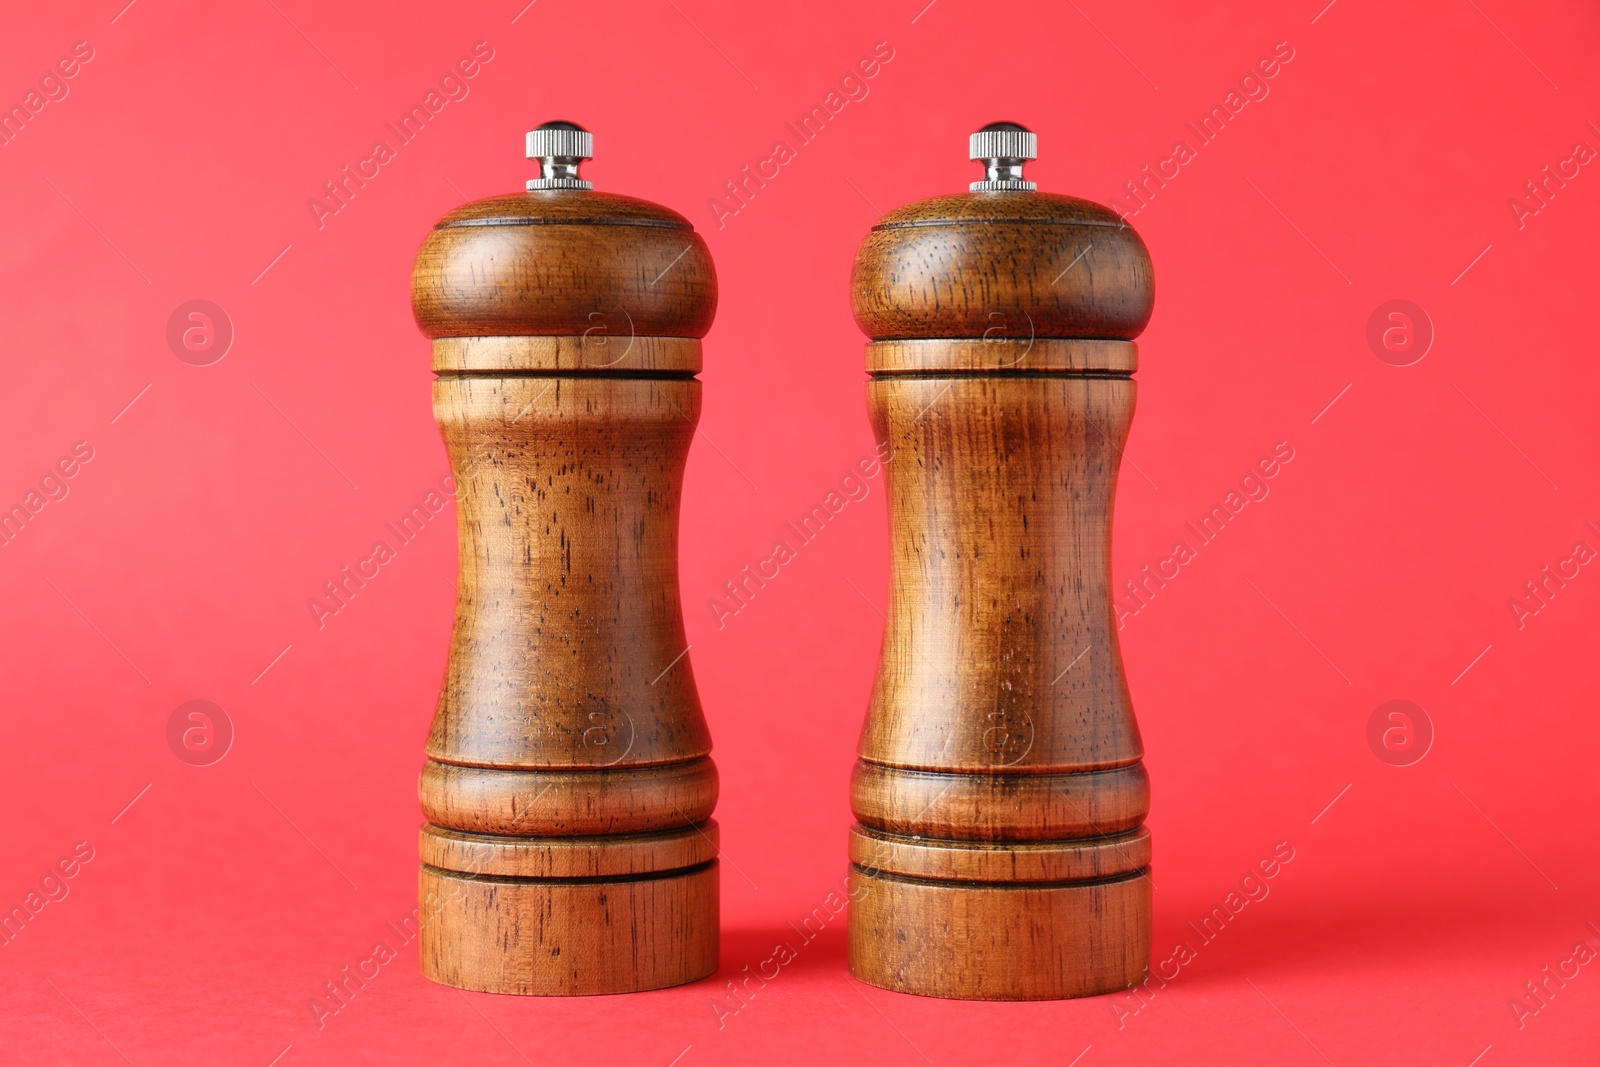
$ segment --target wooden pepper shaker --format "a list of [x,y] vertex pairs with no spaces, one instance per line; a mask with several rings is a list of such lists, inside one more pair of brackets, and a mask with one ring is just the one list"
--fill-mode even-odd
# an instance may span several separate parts
[[682,476],[699,412],[701,341],[715,314],[716,279],[707,247],[683,215],[640,199],[593,191],[577,169],[593,153],[590,133],[558,121],[527,134],[527,155],[542,162],[526,192],[480,200],[449,212],[423,241],[413,272],[413,308],[419,327],[433,340],[434,404],[458,491],[459,590],[450,655],[421,773],[420,962],[426,977],[461,988],[516,994],[600,994],[652,989],[710,975],[718,957],[717,774],[687,652],[678,588],[677,539]]
[[1112,992],[1141,980],[1149,959],[1151,904],[1148,780],[1121,662],[1110,587],[1110,535],[1116,475],[1135,400],[1136,338],[1151,316],[1153,288],[1150,258],[1140,238],[1109,208],[1037,190],[1021,171],[1036,154],[1036,135],[1013,123],[995,123],[972,135],[970,156],[987,167],[970,192],[917,202],[888,213],[864,240],[852,273],[853,314],[867,337],[868,402],[875,435],[886,444],[891,556],[886,633],[852,780],[850,967],[865,982],[909,993],[965,999],[1048,999]]

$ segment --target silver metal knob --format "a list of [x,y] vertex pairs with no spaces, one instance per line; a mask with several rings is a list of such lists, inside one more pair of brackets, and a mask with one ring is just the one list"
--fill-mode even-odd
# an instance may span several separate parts
[[969,137],[969,159],[985,164],[985,179],[970,183],[970,191],[1022,190],[1031,191],[1037,188],[1036,183],[1023,179],[1023,166],[1025,161],[1037,158],[1037,135],[1018,124],[1009,122],[996,122],[985,126]]
[[564,121],[550,121],[542,124],[526,134],[526,158],[541,160],[541,177],[526,181],[527,190],[573,189],[578,190],[592,190],[592,183],[579,177],[579,165],[593,155],[593,135],[576,124]]

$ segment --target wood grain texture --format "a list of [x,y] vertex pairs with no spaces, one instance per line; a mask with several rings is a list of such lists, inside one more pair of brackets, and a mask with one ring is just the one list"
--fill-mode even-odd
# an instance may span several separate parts
[[612,833],[596,836],[522,838],[496,834],[474,834],[427,825],[421,829],[419,843],[421,861],[425,865],[467,874],[543,879],[566,878],[599,879],[619,875],[631,876],[696,867],[716,859],[720,838],[716,821],[712,820],[686,829],[626,835]]
[[466,875],[425,865],[419,871],[419,963],[426,978],[463,989],[527,995],[593,995],[635,992],[695,981],[712,973],[717,967],[719,904],[718,866],[715,862],[696,868],[630,879],[524,879]]
[[851,276],[853,308],[859,328],[871,339],[1007,337],[1133,339],[1147,324],[1153,305],[1153,276],[1148,252],[1138,234],[1109,209],[1074,198],[1034,192],[989,192],[936,198],[908,205],[885,216],[863,242]]
[[1153,295],[1149,257],[1137,235],[1106,209],[1068,197],[1007,191],[937,198],[891,212],[864,241],[852,276],[853,311],[869,339],[867,401],[873,430],[883,444],[890,523],[889,591],[884,641],[853,774],[851,969],[862,980],[905,992],[968,999],[1039,999],[1109,992],[1138,982],[1149,959],[1149,783],[1122,664],[1110,588],[1112,516],[1119,464],[1135,406],[1136,335],[1150,316]]
[[551,376],[443,377],[434,383],[435,413],[447,446],[457,487],[460,577],[451,655],[426,754],[442,762],[493,767],[615,767],[678,762],[705,756],[711,749],[688,655],[678,590],[677,535],[682,473],[699,411],[700,383],[694,380]]
[[849,854],[852,865],[868,873],[891,871],[913,879],[989,883],[1058,883],[1111,878],[1148,867],[1151,855],[1149,831],[1143,827],[1114,836],[1061,841],[1008,842],[956,840],[894,834],[857,825],[851,829]]
[[613,333],[609,324],[598,324],[583,336],[445,337],[433,341],[433,368],[436,373],[482,373],[641,374],[697,374],[702,368],[702,348],[699,339],[643,336]]
[[942,376],[963,372],[1080,372],[1097,371],[1128,375],[1137,370],[1137,345],[1129,341],[1037,338],[1029,336],[1011,337],[996,333],[987,337],[967,339],[908,339],[877,341],[866,346],[867,370],[874,374],[903,373],[928,373]]
[[852,973],[863,981],[899,992],[971,1000],[1037,1000],[1094,995],[1122,989],[1141,979],[1150,957],[1151,885],[1147,872],[1112,881],[1051,884],[1011,883],[988,885],[922,881],[851,869],[848,950]]
[[892,521],[889,601],[882,659],[859,752],[863,760],[932,771],[1059,773],[1123,766],[1143,754],[1121,667],[1110,593],[1111,504],[1120,452],[1132,414],[1135,384],[1129,378],[1039,374],[951,378],[882,376],[868,382],[868,403],[874,432],[890,445],[887,490]]
[[459,766],[430,760],[424,764],[418,788],[423,813],[432,825],[472,832],[523,836],[627,834],[698,825],[711,815],[718,795],[717,771],[709,757],[680,763],[593,769],[539,769]]
[[457,496],[459,572],[455,625],[418,791],[427,824],[420,837],[422,912],[421,963],[425,976],[463,988],[522,994],[614,993],[693,981],[715,969],[717,952],[716,774],[688,651],[678,590],[677,547],[682,476],[699,413],[701,343],[715,308],[716,280],[704,243],[678,213],[629,197],[569,190],[496,197],[451,211],[424,241],[413,272],[413,309],[422,331],[433,338],[434,410],[449,457]]
[[545,335],[585,336],[599,328],[616,337],[703,337],[711,325],[716,305],[716,278],[706,243],[680,214],[645,201],[608,193],[555,190],[516,194],[475,202],[445,216],[424,240],[413,269],[413,313],[420,328],[430,337]]
[[1149,779],[1141,762],[1111,769],[1065,774],[1000,773],[1000,768],[937,773],[877,763],[862,758],[851,773],[851,808],[862,825],[880,830],[948,839],[1002,842],[1026,842],[1052,836],[1079,838],[1119,834],[1140,825],[1149,808]]

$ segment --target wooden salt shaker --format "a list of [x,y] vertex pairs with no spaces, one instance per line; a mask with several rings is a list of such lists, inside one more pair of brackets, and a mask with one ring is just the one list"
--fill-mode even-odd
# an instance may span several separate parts
[[971,157],[987,167],[970,192],[913,203],[887,214],[864,240],[853,269],[853,313],[867,337],[868,403],[876,437],[886,443],[891,556],[886,633],[852,781],[850,968],[859,979],[888,989],[940,997],[1001,1000],[1064,998],[1121,990],[1142,979],[1150,956],[1151,897],[1148,780],[1120,657],[1110,586],[1110,537],[1116,474],[1135,406],[1136,338],[1149,319],[1154,292],[1145,244],[1113,211],[1091,202],[1037,191],[1021,170],[1036,154],[1036,136],[1013,123],[996,123],[971,136]]
[[604,994],[683,984],[712,973],[718,957],[717,775],[690,665],[678,590],[677,535],[682,478],[700,407],[701,343],[716,310],[716,279],[707,246],[680,214],[644,200],[594,191],[577,169],[592,153],[592,136],[574,124],[557,122],[527,134],[527,155],[541,160],[541,175],[519,193],[472,202],[445,215],[421,245],[413,274],[413,307],[420,329],[433,340],[434,405],[458,489],[459,590],[450,655],[421,774],[420,962],[427,978],[461,988],[515,994]]

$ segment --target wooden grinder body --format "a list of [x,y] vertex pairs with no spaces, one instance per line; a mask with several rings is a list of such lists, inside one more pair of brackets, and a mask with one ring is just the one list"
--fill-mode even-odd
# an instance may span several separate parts
[[414,267],[413,304],[419,326],[433,339],[434,409],[448,452],[458,495],[459,588],[450,655],[421,774],[420,962],[426,977],[461,988],[517,994],[602,994],[655,988],[700,979],[716,968],[718,947],[717,778],[690,664],[678,593],[677,536],[681,481],[699,410],[701,342],[715,310],[716,282],[706,245],[680,215],[644,201],[585,190],[557,189],[493,198],[452,211],[426,238]]
[[868,405],[875,434],[885,444],[892,555],[886,633],[852,781],[850,967],[859,979],[897,991],[963,999],[1044,999],[1125,989],[1142,978],[1150,953],[1148,781],[1120,657],[1110,586],[1110,538],[1117,471],[1135,402],[1136,336],[1149,317],[1153,292],[1148,254],[1136,234],[1108,210],[1081,200],[1028,191],[993,191],[937,198],[893,211],[868,235],[855,264],[852,285],[855,318],[867,335]]

